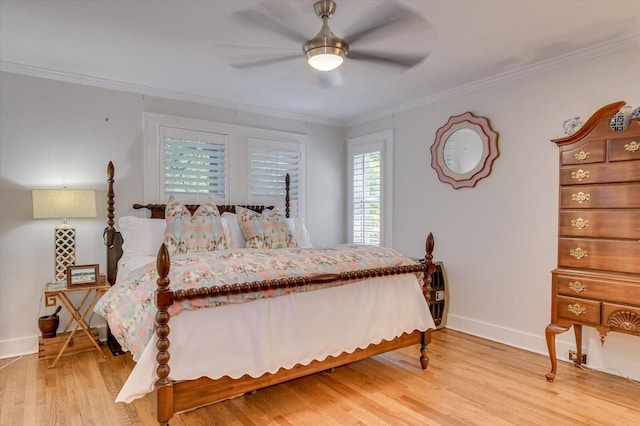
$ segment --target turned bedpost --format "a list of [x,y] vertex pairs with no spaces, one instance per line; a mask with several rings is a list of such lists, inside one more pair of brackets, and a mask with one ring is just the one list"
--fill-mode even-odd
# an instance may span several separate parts
[[285,214],[286,218],[290,218],[290,176],[287,172],[285,179]]
[[[109,257],[109,250],[113,249],[114,244],[115,230],[114,226],[115,222],[114,220],[115,216],[114,199],[115,197],[113,188],[114,178],[114,164],[110,161],[107,167],[107,181],[108,185],[107,198],[107,226],[104,231],[104,243],[107,247],[107,257]],[[108,265],[107,272],[107,280],[111,286],[115,283],[116,275],[116,269],[111,267],[113,265]]]
[[[433,262],[434,239],[432,233],[429,233],[426,240],[425,247],[425,270],[423,278],[423,286],[422,288],[423,294],[428,306],[430,302],[431,282],[432,281],[431,276],[435,271],[435,266]],[[420,361],[422,369],[427,369],[429,361],[427,347],[431,339],[431,330],[427,330],[426,332],[423,332],[421,338]]]
[[433,263],[433,259],[434,239],[432,233],[429,233],[426,240],[425,247],[425,271],[423,279],[423,293],[426,301],[429,305],[430,301],[430,295],[431,289],[430,285],[432,281],[431,275],[435,272],[435,266]]
[[170,330],[168,323],[169,319],[168,309],[173,303],[174,294],[168,289],[170,282],[168,277],[170,266],[169,254],[165,244],[162,244],[157,255],[157,271],[159,276],[157,280],[157,288],[155,297],[157,309],[156,318],[156,331],[157,339],[156,346],[158,350],[156,358],[158,365],[156,370],[158,378],[156,382],[156,399],[157,420],[160,425],[167,425],[174,412],[173,395],[173,383],[169,377],[170,369],[168,363],[170,358],[169,349],[170,343],[168,338]]

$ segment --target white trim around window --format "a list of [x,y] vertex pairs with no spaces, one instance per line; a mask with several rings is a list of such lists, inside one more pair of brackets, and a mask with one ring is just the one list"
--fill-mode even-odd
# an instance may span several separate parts
[[[215,143],[225,145],[225,190],[224,204],[251,203],[249,187],[250,179],[249,145],[255,147],[261,145],[283,147],[290,151],[297,151],[299,155],[297,191],[297,216],[306,218],[306,135],[297,133],[265,129],[152,113],[144,113],[143,122],[143,193],[144,203],[162,203],[167,202],[162,183],[165,176],[161,174],[163,157],[163,136],[168,135],[184,135],[198,140],[207,139]],[[222,199],[214,201],[220,203]]]
[[380,191],[380,246],[393,247],[393,152],[393,130],[389,129],[375,133],[349,139],[347,144],[348,212],[347,222],[348,226],[348,239],[350,243],[354,243],[354,213],[355,209],[354,196],[354,158],[359,155],[379,152],[381,156],[380,165],[381,170]]

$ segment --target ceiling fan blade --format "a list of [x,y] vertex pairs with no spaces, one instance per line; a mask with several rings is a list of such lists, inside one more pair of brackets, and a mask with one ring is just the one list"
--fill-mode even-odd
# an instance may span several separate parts
[[250,68],[269,65],[289,61],[295,59],[299,59],[303,56],[299,53],[295,53],[297,54],[293,54],[268,58],[264,58],[251,61],[236,63],[232,63],[231,66],[235,68],[241,69]]
[[302,44],[306,41],[307,37],[295,30],[277,21],[273,18],[269,16],[254,10],[247,9],[238,11],[233,14],[235,18],[250,24],[259,26],[278,34],[279,34],[299,44]]
[[382,30],[389,31],[393,31],[393,35],[398,35],[411,32],[428,29],[429,25],[425,18],[413,11],[402,6],[391,3],[385,3],[374,10],[360,21],[367,23],[357,28],[344,38],[351,46],[355,42]]
[[349,50],[347,57],[348,59],[361,60],[407,69],[417,65],[423,61],[427,56],[426,54],[420,55],[393,53],[370,53],[360,50]]

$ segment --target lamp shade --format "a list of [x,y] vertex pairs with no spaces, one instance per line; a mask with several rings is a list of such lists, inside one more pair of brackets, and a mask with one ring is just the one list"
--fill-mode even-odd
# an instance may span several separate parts
[[96,216],[95,191],[91,190],[50,189],[32,189],[33,209],[33,219],[58,218],[91,218]]

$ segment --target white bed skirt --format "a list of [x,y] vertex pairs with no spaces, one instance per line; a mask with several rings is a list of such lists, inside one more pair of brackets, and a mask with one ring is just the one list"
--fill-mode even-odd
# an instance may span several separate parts
[[[275,373],[281,368],[289,369],[297,364],[306,365],[315,360],[320,361],[330,355],[337,356],[344,352],[351,353],[355,350],[417,330],[436,329],[421,289],[421,283],[414,273],[377,278],[341,286],[236,304],[183,312],[170,320],[170,377],[177,381],[196,379],[204,376],[215,379],[225,376],[239,378],[246,374],[257,378],[268,372]],[[117,397],[116,402],[130,402],[152,391],[156,380],[156,337],[153,336]],[[419,354],[416,352],[416,365],[419,369]]]

